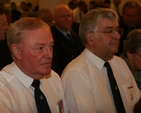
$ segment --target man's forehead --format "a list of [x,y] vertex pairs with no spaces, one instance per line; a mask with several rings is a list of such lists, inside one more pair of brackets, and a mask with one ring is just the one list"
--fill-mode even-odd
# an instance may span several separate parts
[[103,18],[99,20],[98,25],[98,26],[103,28],[104,29],[108,29],[113,28],[119,26],[118,21],[117,20],[113,21],[108,19],[106,19]]

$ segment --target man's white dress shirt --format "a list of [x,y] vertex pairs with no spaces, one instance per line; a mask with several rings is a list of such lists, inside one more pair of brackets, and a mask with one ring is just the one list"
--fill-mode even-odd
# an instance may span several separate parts
[[[70,63],[68,65],[63,72],[61,77],[66,100],[69,113],[116,113],[116,109],[115,107],[109,82],[106,69],[103,65],[104,65],[105,61],[104,61],[92,53],[87,49],[85,49],[79,56]],[[126,112],[127,113],[133,113],[133,108],[136,103],[139,99],[141,95],[141,93],[136,84],[132,74],[128,68],[128,67],[124,61],[120,58],[116,56],[114,56],[109,62],[111,66],[120,91]]]
[[[13,63],[5,67],[0,73],[0,113],[37,113],[36,102],[35,104],[34,93],[34,87],[31,86],[33,79],[26,75],[18,68],[14,62]],[[64,102],[64,105],[65,111],[61,113],[67,113],[67,107],[66,109],[63,93],[61,81],[58,75],[53,71],[51,71],[50,75],[44,76],[41,80],[40,78],[41,83],[40,84],[40,88],[46,97],[51,111],[53,113],[60,113],[59,110],[60,109],[62,108],[62,102]]]

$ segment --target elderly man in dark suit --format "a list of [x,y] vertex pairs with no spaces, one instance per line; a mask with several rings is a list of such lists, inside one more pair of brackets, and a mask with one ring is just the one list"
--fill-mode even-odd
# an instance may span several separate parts
[[54,40],[54,56],[52,68],[53,69],[60,75],[67,64],[75,58],[83,51],[84,47],[82,44],[81,39],[80,41],[79,35],[72,31],[71,28],[73,21],[72,14],[72,10],[66,5],[62,4],[57,6],[56,6],[54,10],[53,9],[54,26],[51,28]]
[[139,21],[140,5],[136,2],[132,0],[127,2],[126,2],[123,7],[122,11],[122,15],[120,20],[119,23],[120,27],[123,28],[124,31],[122,37],[121,35],[119,50],[118,55],[121,55],[123,52],[124,44],[123,44],[125,39],[126,39],[127,34],[131,31],[135,29],[141,29],[141,22],[139,22]]

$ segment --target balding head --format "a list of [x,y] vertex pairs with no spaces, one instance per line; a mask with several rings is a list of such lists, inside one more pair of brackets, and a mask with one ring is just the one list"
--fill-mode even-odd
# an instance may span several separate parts
[[57,14],[64,10],[69,10],[71,13],[72,11],[68,6],[64,4],[59,4],[61,5],[56,6],[53,11],[53,16],[59,15]]
[[56,6],[54,10],[53,11],[53,17],[55,25],[55,26],[61,30],[66,31],[64,32],[68,32],[68,31],[71,27],[73,21],[72,16],[72,10],[66,5],[62,4],[57,6]]

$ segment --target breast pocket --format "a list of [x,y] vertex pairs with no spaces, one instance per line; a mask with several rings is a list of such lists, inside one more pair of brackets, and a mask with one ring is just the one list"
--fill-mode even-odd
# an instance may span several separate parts
[[127,102],[129,106],[129,107],[133,109],[134,105],[133,102],[133,98],[134,98],[132,93],[133,87],[134,86],[126,85],[122,85],[124,92],[124,93],[126,97]]

